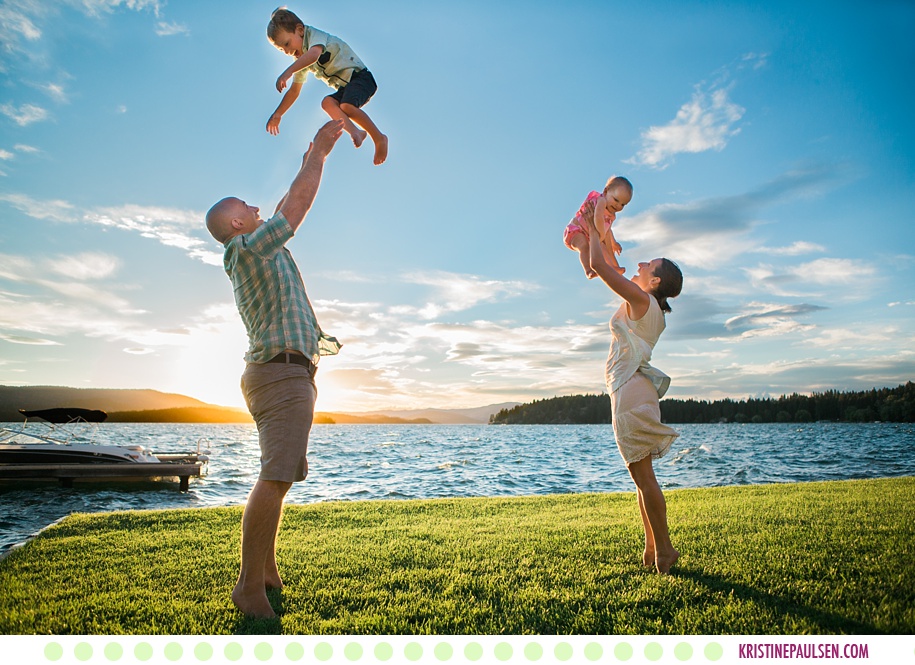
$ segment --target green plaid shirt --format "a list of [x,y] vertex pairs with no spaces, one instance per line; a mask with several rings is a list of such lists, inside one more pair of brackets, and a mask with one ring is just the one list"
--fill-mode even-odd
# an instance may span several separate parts
[[301,275],[289,250],[285,248],[285,243],[293,237],[293,231],[282,213],[278,212],[251,233],[234,237],[225,243],[224,267],[232,283],[237,307],[248,333],[249,345],[245,361],[262,364],[287,349],[298,350],[317,364],[320,355],[336,355],[341,345],[337,340],[324,334],[320,328],[306,293]]

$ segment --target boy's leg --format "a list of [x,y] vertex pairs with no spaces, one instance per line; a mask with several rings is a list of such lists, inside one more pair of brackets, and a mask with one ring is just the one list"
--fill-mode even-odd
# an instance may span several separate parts
[[384,162],[386,158],[388,149],[388,140],[386,135],[381,132],[367,114],[360,108],[345,102],[340,105],[340,109],[356,124],[366,130],[371,137],[375,145],[374,164],[378,165]]
[[354,125],[348,114],[343,111],[339,102],[332,96],[327,96],[322,101],[322,108],[333,120],[344,120],[344,129],[351,137],[355,146],[360,148],[366,137],[367,133]]

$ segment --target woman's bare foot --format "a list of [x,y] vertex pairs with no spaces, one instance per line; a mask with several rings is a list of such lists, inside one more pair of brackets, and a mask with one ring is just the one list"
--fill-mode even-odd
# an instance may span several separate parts
[[375,144],[374,165],[380,165],[386,160],[388,151],[388,140],[387,136],[382,134],[378,138],[374,139]]
[[276,575],[265,575],[265,589],[280,589],[284,588],[284,584],[278,574]]
[[656,556],[654,550],[650,550],[646,548],[643,552],[643,565],[646,567],[653,567],[655,564],[655,558]]
[[247,616],[251,618],[275,618],[276,615],[267,598],[265,590],[261,588],[260,592],[247,593],[241,586],[236,585],[231,595],[232,601],[239,610]]
[[672,549],[670,553],[662,556],[661,554],[656,555],[655,563],[657,568],[657,571],[662,574],[667,574],[679,558],[679,553],[676,549]]

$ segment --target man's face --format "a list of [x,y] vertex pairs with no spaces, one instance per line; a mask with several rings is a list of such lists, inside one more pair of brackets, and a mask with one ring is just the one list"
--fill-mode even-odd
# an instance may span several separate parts
[[[242,200],[238,199],[233,212],[233,226],[242,234],[251,233],[260,226],[263,222],[259,214],[259,208],[248,204]],[[236,225],[234,220],[240,222]]]

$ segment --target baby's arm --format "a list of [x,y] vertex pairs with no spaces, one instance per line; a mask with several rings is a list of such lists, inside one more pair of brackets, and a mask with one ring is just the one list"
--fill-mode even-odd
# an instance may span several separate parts
[[[616,241],[612,232],[612,227],[607,226],[605,231],[604,238],[599,240],[599,244],[610,251],[604,251],[608,259],[607,263],[616,271],[621,274],[625,271],[621,268],[616,258],[616,254],[621,253],[621,247]],[[606,209],[606,199],[601,195],[595,202],[592,220],[603,220]]]
[[291,107],[298,97],[302,87],[302,83],[297,82],[292,83],[277,108],[270,117],[266,126],[266,130],[272,135],[278,135],[280,122],[282,117],[285,113]]
[[278,78],[276,82],[276,88],[280,93],[285,88],[288,80],[297,72],[315,63],[323,52],[324,46],[320,44],[313,46],[296,59]]

